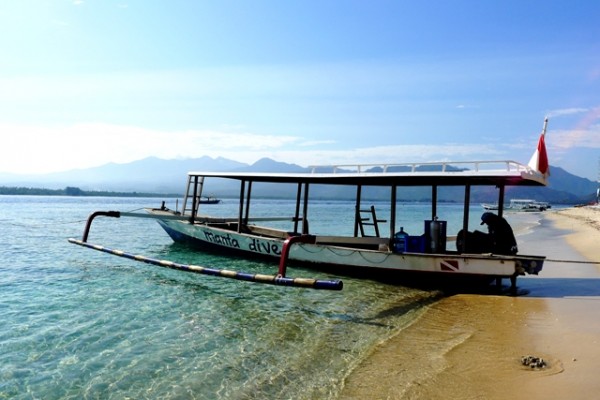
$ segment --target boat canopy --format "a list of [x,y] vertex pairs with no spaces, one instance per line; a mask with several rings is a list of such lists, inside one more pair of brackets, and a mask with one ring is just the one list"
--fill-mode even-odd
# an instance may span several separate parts
[[232,179],[243,181],[285,183],[343,185],[382,186],[444,186],[467,185],[522,186],[541,186],[546,185],[546,179],[544,175],[528,166],[512,161],[471,161],[469,162],[411,163],[407,164],[370,164],[311,166],[309,172],[285,173],[253,172],[189,172],[188,176],[210,177]]

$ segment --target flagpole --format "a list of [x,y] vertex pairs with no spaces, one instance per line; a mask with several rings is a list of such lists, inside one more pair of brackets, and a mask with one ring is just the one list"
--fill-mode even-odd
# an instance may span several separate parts
[[543,136],[545,136],[547,128],[548,121],[548,117],[545,117],[542,133]]

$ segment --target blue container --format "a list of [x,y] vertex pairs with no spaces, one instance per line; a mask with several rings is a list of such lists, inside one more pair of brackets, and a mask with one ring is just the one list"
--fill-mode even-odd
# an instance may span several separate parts
[[393,248],[394,252],[400,253],[404,253],[405,252],[407,248],[407,244],[409,235],[403,229],[401,226],[401,230],[394,235]]
[[426,239],[424,235],[420,235],[422,236],[409,236],[406,245],[406,251],[408,252],[421,253],[425,253],[426,249]]

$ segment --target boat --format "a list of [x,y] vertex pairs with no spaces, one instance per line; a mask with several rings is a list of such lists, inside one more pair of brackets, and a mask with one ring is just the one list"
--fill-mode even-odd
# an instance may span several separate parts
[[[497,213],[484,212],[482,222],[502,221],[502,232],[513,232],[503,219],[505,187],[510,186],[546,186],[549,173],[549,166],[545,147],[546,117],[536,150],[527,165],[508,160],[490,161],[390,164],[371,164],[312,166],[305,172],[292,173],[191,171],[187,175],[187,184],[181,209],[169,210],[162,201],[159,208],[147,208],[144,212],[94,211],[88,218],[81,241],[71,238],[69,242],[115,255],[164,267],[222,277],[269,284],[341,290],[343,285],[342,281],[287,277],[287,268],[302,265],[317,270],[326,270],[342,276],[350,275],[389,281],[393,277],[399,276],[447,284],[464,281],[490,284],[493,280],[500,289],[503,279],[510,279],[510,290],[516,294],[518,276],[530,274],[537,275],[543,268],[545,256],[518,254],[513,238],[500,237],[491,247],[488,234],[479,231],[469,232],[469,212],[472,186],[486,186],[498,189]],[[153,218],[175,242],[191,244],[198,250],[219,252],[248,259],[263,258],[279,264],[275,275],[254,274],[189,265],[146,257],[89,243],[88,238],[93,220],[99,216]],[[353,234],[335,235],[310,231],[309,226],[311,205],[310,188],[319,185],[353,188],[355,208],[347,220]],[[429,219],[423,221],[423,233],[414,237],[397,228],[402,217],[398,204],[398,193],[408,187],[428,187],[431,194],[431,211]],[[205,185],[211,180],[235,182],[239,188],[239,205],[236,214],[226,217],[201,214],[202,195]],[[464,187],[462,229],[456,234],[456,249],[448,249],[447,222],[439,218],[437,207],[438,191],[442,187]],[[282,216],[274,215],[265,216],[264,210],[254,210],[252,187],[259,184],[284,185],[295,198],[294,212]],[[376,214],[375,206],[363,207],[363,188],[387,189],[389,196],[389,214],[386,221]],[[510,250],[500,250],[499,241],[511,244]],[[379,222],[387,222],[387,233],[379,229]],[[509,207],[517,207],[518,199],[514,199]],[[365,228],[372,228],[373,234],[368,236]]]
[[488,203],[483,203],[481,204],[485,211],[486,210],[491,211],[495,211],[499,209],[497,203],[492,204]]
[[[547,182],[544,175],[528,166],[512,161],[478,161],[413,164],[312,166],[308,172],[294,173],[225,172],[200,171],[187,173],[187,185],[181,209],[169,210],[163,201],[161,207],[145,209],[146,214],[126,212],[97,212],[89,217],[82,241],[70,240],[77,244],[86,244],[93,217],[100,215],[154,218],[175,242],[187,243],[202,251],[214,251],[250,259],[256,258],[267,259],[278,264],[277,277],[286,277],[287,267],[300,265],[341,275],[355,275],[377,279],[389,276],[412,276],[427,280],[453,281],[458,277],[490,284],[495,279],[499,288],[503,279],[510,279],[511,289],[515,290],[517,275],[538,274],[542,269],[545,256],[513,254],[495,254],[469,246],[470,235],[459,235],[456,250],[446,247],[451,238],[446,233],[446,222],[438,218],[437,195],[439,187],[462,186],[464,190],[463,232],[468,232],[471,188],[475,186],[490,186],[498,188],[499,204],[503,201],[505,187],[510,185],[525,186],[542,186]],[[309,231],[311,203],[309,192],[314,185],[346,186],[353,188],[355,195],[355,213],[351,218],[353,235],[334,236]],[[408,186],[429,187],[431,191],[431,211],[429,220],[423,221],[423,232],[417,236],[408,236],[397,229],[400,218],[397,198],[399,191]],[[290,185],[295,196],[295,211],[290,215],[265,217],[254,213],[252,191],[255,185],[264,183],[279,185]],[[236,214],[229,217],[217,217],[201,214],[202,192],[211,180],[227,180],[236,182],[239,187],[239,206]],[[364,187],[386,188],[389,193],[390,211],[386,221],[390,229],[382,233],[378,226],[383,220],[376,213],[375,207],[365,208],[361,194]],[[284,229],[269,226],[275,221],[288,224]],[[366,234],[367,227],[376,233],[370,236]],[[497,212],[502,215],[502,206]]]
[[553,207],[552,206],[549,202],[538,201],[534,201],[533,204],[535,207],[539,208],[540,211],[544,211]]
[[213,196],[209,196],[205,197],[201,197],[198,201],[199,204],[218,204],[222,201],[221,200]]
[[[551,204],[547,202],[538,201],[530,199],[511,199],[509,205],[503,209],[506,211],[517,212],[537,212],[544,211],[551,208]],[[490,204],[488,203],[481,203],[482,207],[486,210],[491,211],[497,211],[499,208],[497,203]]]

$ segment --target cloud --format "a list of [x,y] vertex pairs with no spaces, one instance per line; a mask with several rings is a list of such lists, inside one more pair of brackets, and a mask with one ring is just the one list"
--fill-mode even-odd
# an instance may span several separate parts
[[564,130],[552,131],[552,146],[562,150],[574,148],[596,148],[600,149],[600,125],[594,125],[586,129],[580,129]]
[[560,109],[548,111],[546,115],[549,118],[558,117],[568,115],[578,114],[585,113],[589,111],[589,109],[585,108],[568,108],[564,109]]
[[[230,158],[241,162],[252,163],[264,157],[305,166],[317,164],[335,164],[394,163],[496,159],[505,159],[510,152],[507,146],[500,146],[496,143],[482,144],[465,144],[441,143],[429,145],[399,145],[347,148],[340,148],[338,143],[329,140],[305,141],[300,137],[288,135],[267,135],[235,130],[205,130],[163,131],[131,126],[94,123],[65,126],[33,126],[0,124],[0,131],[9,133],[0,150],[0,172],[45,173],[98,166],[112,162],[126,163],[152,156],[167,159],[195,158],[205,156]],[[334,143],[336,148],[327,148]]]
[[311,141],[306,141],[299,143],[298,142],[298,146],[306,147],[313,146],[325,145],[334,144],[338,142],[334,140],[313,140]]
[[204,155],[219,155],[226,152],[245,153],[267,152],[300,142],[302,138],[280,135],[262,135],[243,132],[195,131],[163,131],[147,129],[139,127],[98,123],[94,124],[80,124],[68,126],[32,126],[9,124],[0,124],[0,131],[8,133],[0,150],[0,171],[6,172],[31,173],[55,172],[78,168],[87,168],[112,162],[125,163],[152,156],[168,159],[198,157]]
[[56,19],[55,19],[51,21],[52,24],[58,27],[65,27],[69,26],[69,23],[65,21]]
[[547,140],[547,145],[550,142],[552,147],[562,150],[574,148],[600,148],[600,107],[591,107],[589,108],[571,108],[554,110],[549,113],[548,117],[554,116],[556,117],[574,115],[581,115],[572,121],[572,127],[553,130],[549,133],[551,136],[551,141]]
[[457,109],[476,109],[480,108],[479,106],[464,104],[460,104],[455,107]]

